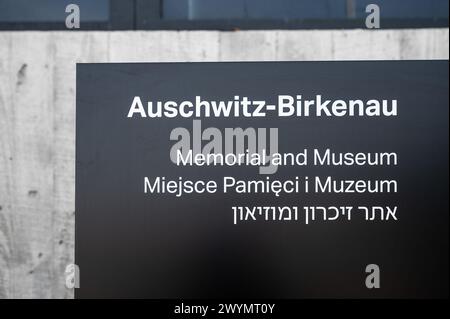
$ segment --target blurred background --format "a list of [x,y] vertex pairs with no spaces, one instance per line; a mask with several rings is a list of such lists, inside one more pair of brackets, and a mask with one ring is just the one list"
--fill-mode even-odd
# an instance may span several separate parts
[[[64,270],[74,259],[75,173],[75,63],[98,62],[138,62],[265,61],[358,60],[421,60],[448,59],[449,51],[448,14],[449,0],[146,0],[0,0],[0,298],[73,298],[73,291],[65,287]],[[368,29],[366,25],[366,6],[376,3],[380,9],[380,29]],[[80,11],[80,29],[69,29],[66,24],[68,4],[77,4]]]
[[173,30],[184,29],[211,29],[225,30],[248,29],[268,29],[281,28],[285,29],[352,28],[360,27],[366,16],[366,7],[370,4],[376,4],[382,9],[383,27],[409,27],[413,28],[428,27],[446,27],[448,23],[448,0],[296,0],[130,0],[80,0],[76,1],[64,0],[0,0],[0,22],[3,29],[36,29],[40,30],[55,29],[62,29],[65,18],[64,12],[67,5],[73,3],[78,5],[82,10],[82,30],[122,30],[169,29]]

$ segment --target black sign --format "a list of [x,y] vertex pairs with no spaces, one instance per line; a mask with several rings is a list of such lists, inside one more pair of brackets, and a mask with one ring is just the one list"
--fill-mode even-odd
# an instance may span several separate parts
[[448,61],[379,61],[370,62],[184,63],[144,64],[81,64],[77,65],[76,234],[75,260],[80,270],[80,287],[76,292],[76,297],[151,298],[373,298],[448,297],[448,212],[449,150],[448,130]]

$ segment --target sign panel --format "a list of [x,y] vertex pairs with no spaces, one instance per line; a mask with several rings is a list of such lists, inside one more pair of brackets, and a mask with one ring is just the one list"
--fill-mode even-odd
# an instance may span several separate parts
[[76,261],[80,274],[80,287],[76,292],[76,297],[151,298],[396,298],[448,296],[448,61],[376,61],[370,62],[318,62],[77,64],[76,225]]

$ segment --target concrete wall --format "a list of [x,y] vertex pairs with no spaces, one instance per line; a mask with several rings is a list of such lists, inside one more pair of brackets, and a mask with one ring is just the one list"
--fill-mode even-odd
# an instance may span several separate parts
[[429,30],[366,31],[362,30],[342,31],[285,31],[193,32],[0,32],[0,298],[70,298],[74,294],[64,287],[64,270],[67,264],[72,263],[74,254],[75,104],[75,62],[223,61],[323,60],[410,59],[449,59],[449,29],[427,29]]

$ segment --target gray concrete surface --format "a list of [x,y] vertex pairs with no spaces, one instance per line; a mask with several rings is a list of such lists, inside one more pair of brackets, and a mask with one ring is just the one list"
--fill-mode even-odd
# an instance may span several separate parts
[[424,30],[392,30],[280,31],[196,32],[0,32],[0,298],[72,298],[74,293],[64,287],[64,270],[66,265],[73,262],[74,250],[75,110],[75,62],[148,62],[171,61],[261,61],[300,60],[449,59],[449,29],[428,29]]

